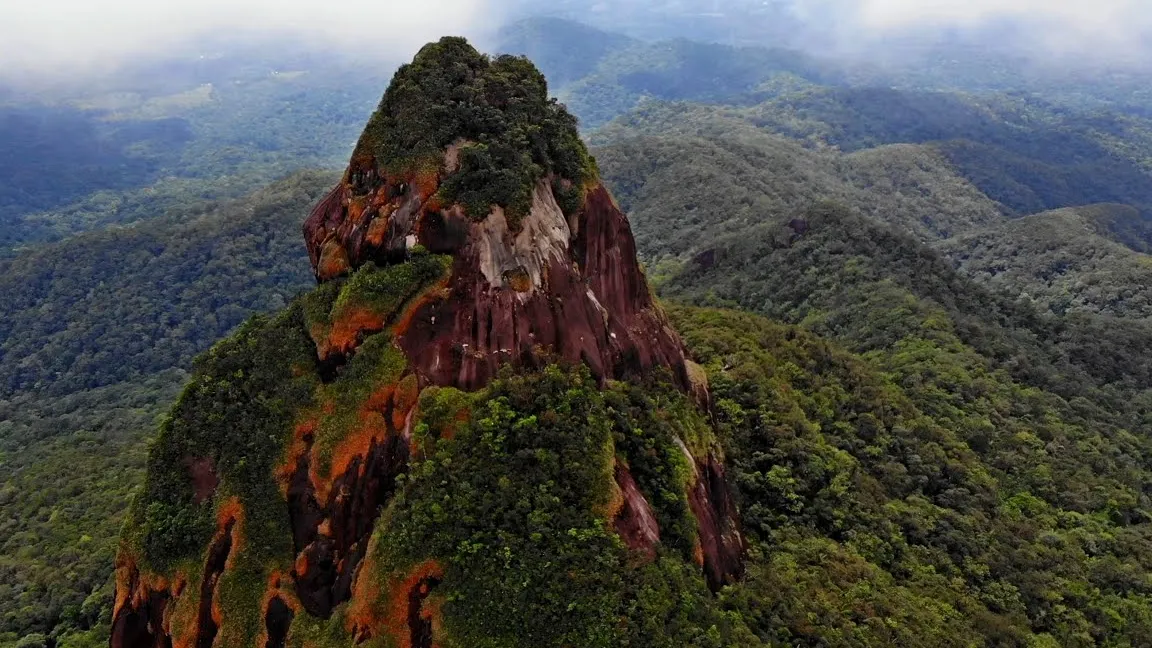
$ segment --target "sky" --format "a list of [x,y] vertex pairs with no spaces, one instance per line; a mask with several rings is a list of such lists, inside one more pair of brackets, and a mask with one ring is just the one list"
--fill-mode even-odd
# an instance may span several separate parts
[[227,30],[247,30],[313,38],[319,43],[407,58],[419,45],[447,34],[466,34],[489,23],[493,14],[489,0],[193,0],[0,0],[0,72],[26,70],[52,74],[111,65],[129,58],[148,56],[199,36]]
[[1015,20],[1031,26],[1046,47],[1070,50],[1117,50],[1138,45],[1152,25],[1152,3],[1147,0],[846,0],[856,6],[856,17],[866,30],[887,30],[929,27],[974,27],[994,21]]
[[[304,35],[320,43],[388,56],[393,60],[407,59],[420,44],[448,33],[470,35],[498,26],[507,2],[534,3],[547,8],[547,0],[0,0],[0,77],[6,73],[77,74],[131,59],[151,56],[198,35],[226,30],[250,30]],[[1019,20],[1031,25],[1035,40],[1027,46],[1074,53],[1087,52],[1130,55],[1152,25],[1152,0],[791,0],[803,14],[833,16],[844,33],[862,33],[876,39],[895,32],[933,28],[972,27],[999,20]],[[611,9],[613,0],[587,0]],[[747,0],[708,0],[719,4]],[[673,0],[651,0],[656,4],[667,4]]]

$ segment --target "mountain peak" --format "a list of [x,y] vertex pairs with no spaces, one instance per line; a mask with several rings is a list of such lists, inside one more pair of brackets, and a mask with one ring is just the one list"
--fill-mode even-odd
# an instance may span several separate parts
[[[686,361],[680,340],[648,290],[627,219],[598,180],[573,118],[547,96],[545,81],[526,58],[481,56],[461,39],[446,39],[424,48],[413,63],[400,69],[368,126],[343,178],[306,220],[304,232],[319,286],[274,319],[255,319],[209,353],[156,439],[143,494],[132,507],[119,557],[111,648],[152,648],[176,645],[390,645],[432,647],[434,636],[461,637],[442,645],[479,645],[519,633],[534,645],[551,635],[553,645],[580,645],[590,627],[603,626],[606,637],[620,633],[618,605],[532,597],[560,614],[546,618],[517,602],[530,582],[536,591],[571,590],[571,573],[603,571],[604,561],[642,565],[657,558],[657,545],[671,547],[713,590],[740,577],[745,547],[715,434],[688,396],[707,401],[707,379]],[[459,547],[478,546],[468,520],[483,521],[477,531],[511,553],[510,538],[531,566],[484,573]],[[641,375],[667,369],[681,390],[654,379],[651,398],[608,379]],[[473,578],[485,583],[479,611],[453,607]],[[589,600],[626,595],[621,585],[575,587]],[[661,430],[661,450],[632,450],[644,446],[636,430]],[[452,487],[434,473],[439,467],[477,482]],[[679,411],[675,424],[656,414],[656,398]],[[507,631],[472,619],[525,619]],[[345,640],[314,642],[321,625]],[[387,534],[414,540],[401,554]],[[637,442],[616,452],[616,433]],[[425,484],[434,519],[422,512]],[[496,495],[485,504],[467,493]]]
[[[446,38],[424,47],[411,63],[400,68],[361,137],[342,181],[312,212],[303,229],[317,280],[323,283],[349,274],[366,265],[389,266],[426,252],[452,257],[451,275],[439,297],[419,306],[399,342],[420,372],[432,383],[474,389],[490,381],[502,363],[538,366],[548,354],[589,365],[596,377],[611,378],[665,366],[682,386],[689,384],[680,342],[653,301],[638,261],[629,222],[599,181],[595,163],[578,135],[576,119],[548,95],[545,78],[526,57],[486,57],[461,38]],[[321,349],[336,357],[351,352],[356,336]]]
[[425,176],[440,171],[439,198],[446,203],[460,203],[474,219],[483,219],[493,204],[520,216],[527,212],[536,181],[548,178],[565,187],[560,202],[571,211],[578,207],[579,188],[597,177],[594,164],[578,134],[576,119],[560,104],[549,98],[546,78],[527,58],[508,55],[491,58],[478,52],[462,38],[449,37],[423,47],[411,63],[400,67],[360,139],[352,159],[356,171],[381,173],[392,176]]

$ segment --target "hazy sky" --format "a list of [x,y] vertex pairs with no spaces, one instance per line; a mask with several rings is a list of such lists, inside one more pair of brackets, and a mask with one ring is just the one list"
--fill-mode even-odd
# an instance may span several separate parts
[[[507,0],[0,0],[0,73],[30,69],[39,74],[110,64],[126,57],[146,56],[196,34],[222,29],[289,30],[310,35],[319,41],[406,59],[421,43],[448,33],[473,35],[494,25],[503,18],[499,10]],[[995,19],[1023,19],[1044,28],[1036,30],[1051,46],[1068,51],[1128,50],[1152,24],[1152,0],[794,0],[801,8],[836,16],[839,23],[873,36],[905,28],[968,26]],[[611,11],[612,0],[598,0]],[[549,0],[533,0],[546,9]]]
[[973,23],[988,19],[1005,17],[1046,18],[1067,22],[1071,25],[1095,25],[1100,24],[1121,25],[1130,16],[1141,14],[1148,15],[1147,0],[862,0],[857,3],[864,19],[872,25],[892,25],[913,24],[927,20],[948,23]]
[[859,0],[860,14],[864,24],[876,27],[894,27],[915,26],[925,22],[941,25],[970,26],[984,21],[998,19],[1021,19],[1070,34],[1079,34],[1085,38],[1117,38],[1126,39],[1137,35],[1152,23],[1152,8],[1148,0]]
[[368,51],[380,51],[406,57],[421,44],[445,34],[466,33],[487,22],[489,0],[170,0],[0,0],[0,71],[30,67],[43,71],[102,63],[130,56],[143,56],[193,36],[222,29],[285,30],[308,34],[320,41]]
[[851,29],[858,29],[868,36],[880,36],[895,31],[934,28],[970,28],[997,22],[1011,21],[1026,28],[1026,39],[1019,46],[1041,56],[1050,53],[1144,61],[1148,54],[1146,38],[1152,28],[1152,0],[795,0],[802,7],[830,10],[840,17],[840,25]]

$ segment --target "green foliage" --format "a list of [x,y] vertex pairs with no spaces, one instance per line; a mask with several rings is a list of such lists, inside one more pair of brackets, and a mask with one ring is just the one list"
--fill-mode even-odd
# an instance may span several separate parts
[[[381,268],[370,262],[361,267],[339,288],[339,292],[333,304],[330,319],[335,320],[352,308],[363,307],[381,315],[386,323],[397,314],[404,302],[432,283],[447,276],[453,259],[449,256],[425,254],[414,254],[410,261]],[[322,285],[316,292],[322,296],[330,290]]]
[[[1142,463],[1152,447],[1125,429],[1129,414],[1095,407],[1081,398],[1069,400],[1013,380],[955,337],[943,311],[917,313],[914,306],[888,319],[917,318],[883,332],[865,358],[857,358],[801,330],[782,327],[742,314],[674,309],[673,318],[695,357],[709,369],[719,432],[725,444],[747,529],[760,541],[766,562],[753,561],[748,581],[730,593],[732,600],[767,607],[744,618],[761,637],[849,645],[1026,645],[1032,636],[1050,635],[1061,645],[1142,643],[1151,600],[1145,587],[1111,580],[1111,570],[1145,573],[1149,522],[1140,494],[1144,476],[1125,456]],[[857,329],[884,325],[879,310],[855,314],[843,312]],[[1098,623],[1120,609],[1130,610],[1130,624]],[[911,615],[892,627],[873,623],[895,615]],[[837,610],[867,610],[844,618]]]
[[158,179],[160,169],[176,161],[193,136],[189,123],[182,119],[102,121],[91,113],[67,107],[28,106],[24,107],[0,107],[0,148],[7,152],[0,164],[0,250],[17,242],[25,235],[35,235],[37,228],[22,228],[20,216],[65,205],[83,197],[93,190],[120,191],[149,184]]
[[[181,560],[199,556],[214,527],[215,505],[231,496],[239,497],[245,516],[245,556],[266,557],[290,553],[287,514],[271,471],[290,438],[297,408],[310,401],[318,381],[314,371],[314,345],[304,332],[302,311],[297,305],[271,321],[256,317],[197,361],[193,378],[159,432],[150,452],[144,489],[134,514],[146,564],[163,572]],[[208,460],[221,483],[213,497],[197,502],[188,464],[198,460]]]
[[[742,314],[674,309],[676,324],[711,376],[715,425],[753,544],[747,579],[713,598],[686,557],[694,535],[682,488],[686,467],[675,437],[698,449],[716,441],[702,415],[659,381],[598,391],[583,374],[557,370],[505,379],[477,396],[444,389],[425,394],[417,434],[426,452],[379,531],[393,568],[431,556],[448,566],[446,619],[463,643],[618,645],[1072,646],[1152,644],[1152,508],[1147,497],[1152,370],[1142,258],[1111,243],[1148,252],[1149,127],[1144,116],[1103,111],[1120,86],[1056,107],[1037,97],[829,87],[840,75],[788,53],[685,43],[650,44],[596,35],[521,38],[565,74],[561,94],[589,124],[635,112],[598,132],[599,157],[667,296],[696,303],[738,306],[800,326],[794,329]],[[191,201],[227,199],[293,166],[339,160],[374,92],[358,67],[279,80],[232,74],[212,81],[211,104],[195,103],[182,86],[104,124],[77,123],[72,173],[61,178],[55,141],[36,154],[35,195],[3,214],[0,345],[0,644],[86,646],[105,641],[113,542],[145,457],[140,439],[186,375],[192,357],[254,312],[279,309],[311,282],[298,243],[297,222],[332,178],[308,174],[241,202],[192,206]],[[319,289],[280,319],[252,323],[201,364],[174,417],[164,423],[138,516],[151,554],[190,555],[202,549],[212,502],[195,505],[181,465],[189,453],[219,458],[226,493],[245,499],[256,544],[220,584],[229,609],[253,611],[269,564],[287,560],[283,504],[266,474],[315,378],[288,376],[287,358],[311,354],[306,325],[327,324],[342,288],[360,282],[344,304],[375,294],[386,309],[403,297],[375,270]],[[460,40],[432,45],[402,72],[362,141],[385,166],[418,167],[462,137],[461,168],[443,191],[481,217],[493,202],[521,212],[534,182],[549,175],[564,211],[576,209],[594,169],[566,111],[547,97],[544,79],[524,59],[482,57]],[[664,542],[654,563],[635,562],[606,528],[602,506],[614,456],[628,464],[660,520]],[[368,339],[329,390],[353,400],[369,385],[394,378],[397,359],[383,334]],[[292,631],[320,643],[347,644],[338,614],[326,624],[299,614]],[[1100,201],[1124,201],[1137,207],[1055,214],[1005,224],[1004,215]],[[14,245],[161,216],[159,220],[12,253]],[[171,136],[180,122],[196,135],[177,152],[134,145]],[[88,172],[110,161],[129,171],[112,183]],[[87,144],[126,131],[146,125],[109,149]],[[711,101],[728,105],[667,104],[649,99]],[[249,613],[243,632],[251,641],[260,621]]]
[[651,380],[644,388],[621,382],[604,395],[614,426],[616,447],[643,492],[648,494],[660,528],[662,544],[679,552],[683,558],[690,558],[697,538],[695,518],[691,516],[686,494],[694,475],[694,468],[675,441],[685,442],[699,456],[705,456],[715,442],[712,431],[701,414],[683,395],[669,386],[670,381]]
[[446,202],[463,204],[474,219],[484,219],[494,204],[507,209],[513,220],[527,213],[536,181],[555,175],[581,187],[596,177],[596,168],[577,132],[576,121],[561,104],[549,99],[546,79],[526,57],[501,56],[489,60],[461,38],[446,38],[424,47],[410,64],[401,66],[362,135],[355,155],[372,155],[384,171],[395,174],[440,167],[445,149],[454,144],[460,145],[459,169],[444,180],[439,191]]
[[59,641],[69,632],[91,633],[106,644],[112,597],[111,574],[118,536],[130,499],[143,479],[148,439],[156,431],[159,417],[188,381],[192,358],[254,313],[279,309],[313,283],[299,239],[298,220],[337,178],[325,173],[303,173],[243,200],[196,205],[130,228],[93,233],[30,250],[9,261],[0,261],[0,289],[5,295],[4,317],[0,317],[0,504],[0,632],[42,632]]
[[958,237],[939,246],[940,251],[954,261],[961,272],[994,287],[1021,294],[1039,307],[1059,314],[1074,311],[1143,319],[1152,317],[1152,256],[1140,253],[1110,238],[1105,219],[1113,210],[1106,205],[1092,208],[1063,210],[1034,215]]
[[378,543],[393,569],[403,569],[433,557],[445,561],[445,627],[463,645],[570,644],[611,645],[615,630],[617,597],[622,588],[619,545],[593,511],[607,506],[611,479],[611,428],[594,384],[583,374],[570,375],[554,366],[535,378],[508,377],[493,385],[474,411],[471,421],[450,440],[442,440],[435,455],[412,469],[411,484],[388,512],[389,523]]
[[8,397],[21,390],[56,396],[142,378],[165,369],[188,366],[192,358],[255,313],[280,309],[298,292],[313,284],[297,230],[301,217],[320,197],[334,177],[323,173],[306,173],[284,180],[244,200],[215,205],[133,227],[97,232],[42,247],[0,264],[0,289],[6,296],[5,317],[0,319],[0,393]]
[[933,241],[1002,222],[1001,209],[955,171],[941,155],[927,146],[899,145],[845,155],[832,151],[815,151],[730,118],[714,108],[679,105],[647,109],[600,131],[593,141],[602,144],[595,149],[607,184],[631,218],[643,258],[654,263],[669,257],[680,258],[706,250],[707,243],[732,232],[760,224],[788,222],[816,202],[834,200],[873,219],[908,232],[923,241]]
[[[478,646],[565,645],[600,646],[717,646],[734,631],[714,609],[700,573],[683,558],[663,558],[653,564],[633,563],[604,517],[611,495],[614,438],[627,440],[643,422],[629,417],[644,401],[626,389],[601,393],[584,367],[571,370],[552,365],[537,373],[518,375],[506,372],[484,392],[467,398],[473,408],[451,437],[438,439],[433,453],[413,467],[405,485],[380,522],[374,542],[381,574],[401,576],[414,566],[433,559],[444,567],[444,580],[432,593],[443,598],[444,645]],[[465,406],[456,390],[440,390],[422,398],[422,433],[443,428]],[[666,421],[654,440],[637,439],[635,448],[649,447],[661,458],[677,452]],[[665,509],[683,512],[684,484],[665,475]],[[656,469],[644,473],[648,484],[659,483]],[[653,464],[669,468],[674,462],[656,459]],[[660,402],[676,401],[670,394]]]

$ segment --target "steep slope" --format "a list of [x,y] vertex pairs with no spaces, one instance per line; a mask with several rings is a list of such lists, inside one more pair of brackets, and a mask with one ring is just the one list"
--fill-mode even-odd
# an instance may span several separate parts
[[298,235],[299,214],[323,196],[334,175],[310,172],[288,178],[244,199],[189,206],[132,227],[86,234],[28,251],[0,265],[0,291],[4,296],[4,315],[0,320],[0,516],[4,521],[0,552],[0,637],[40,633],[63,643],[67,635],[93,628],[105,639],[112,600],[111,573],[118,532],[133,491],[143,473],[147,439],[165,405],[177,397],[193,358],[254,313],[277,309],[312,283]]
[[[890,310],[876,308],[870,327],[880,336],[897,322],[927,317],[918,328],[890,346],[857,356],[800,328],[783,326],[746,313],[676,308],[670,313],[695,359],[708,370],[719,429],[751,544],[765,553],[750,561],[745,581],[721,594],[725,608],[736,612],[766,645],[839,646],[1037,646],[1145,645],[1152,634],[1147,578],[1152,535],[1144,489],[1150,453],[1147,391],[1142,397],[1143,420],[1134,425],[1115,409],[1094,407],[1083,391],[1066,398],[1012,381],[1001,363],[990,362],[956,339],[942,310],[922,314],[907,296]],[[796,266],[787,276],[808,283]]]
[[[680,645],[693,641],[701,626],[647,628],[652,617],[716,614],[706,592],[734,581],[743,570],[744,543],[724,474],[721,448],[699,405],[707,402],[706,383],[686,361],[678,338],[647,290],[627,221],[603,187],[569,115],[547,97],[545,80],[525,58],[482,56],[460,38],[428,45],[397,74],[365,130],[342,182],[314,209],[303,230],[320,286],[275,317],[253,320],[203,358],[151,451],[144,491],[132,509],[117,562],[117,593],[111,642],[113,648],[193,643],[200,645],[332,645],[373,641],[383,645],[616,645],[635,642]],[[643,391],[609,378],[653,381]],[[680,582],[674,595],[639,596],[668,586]]]

